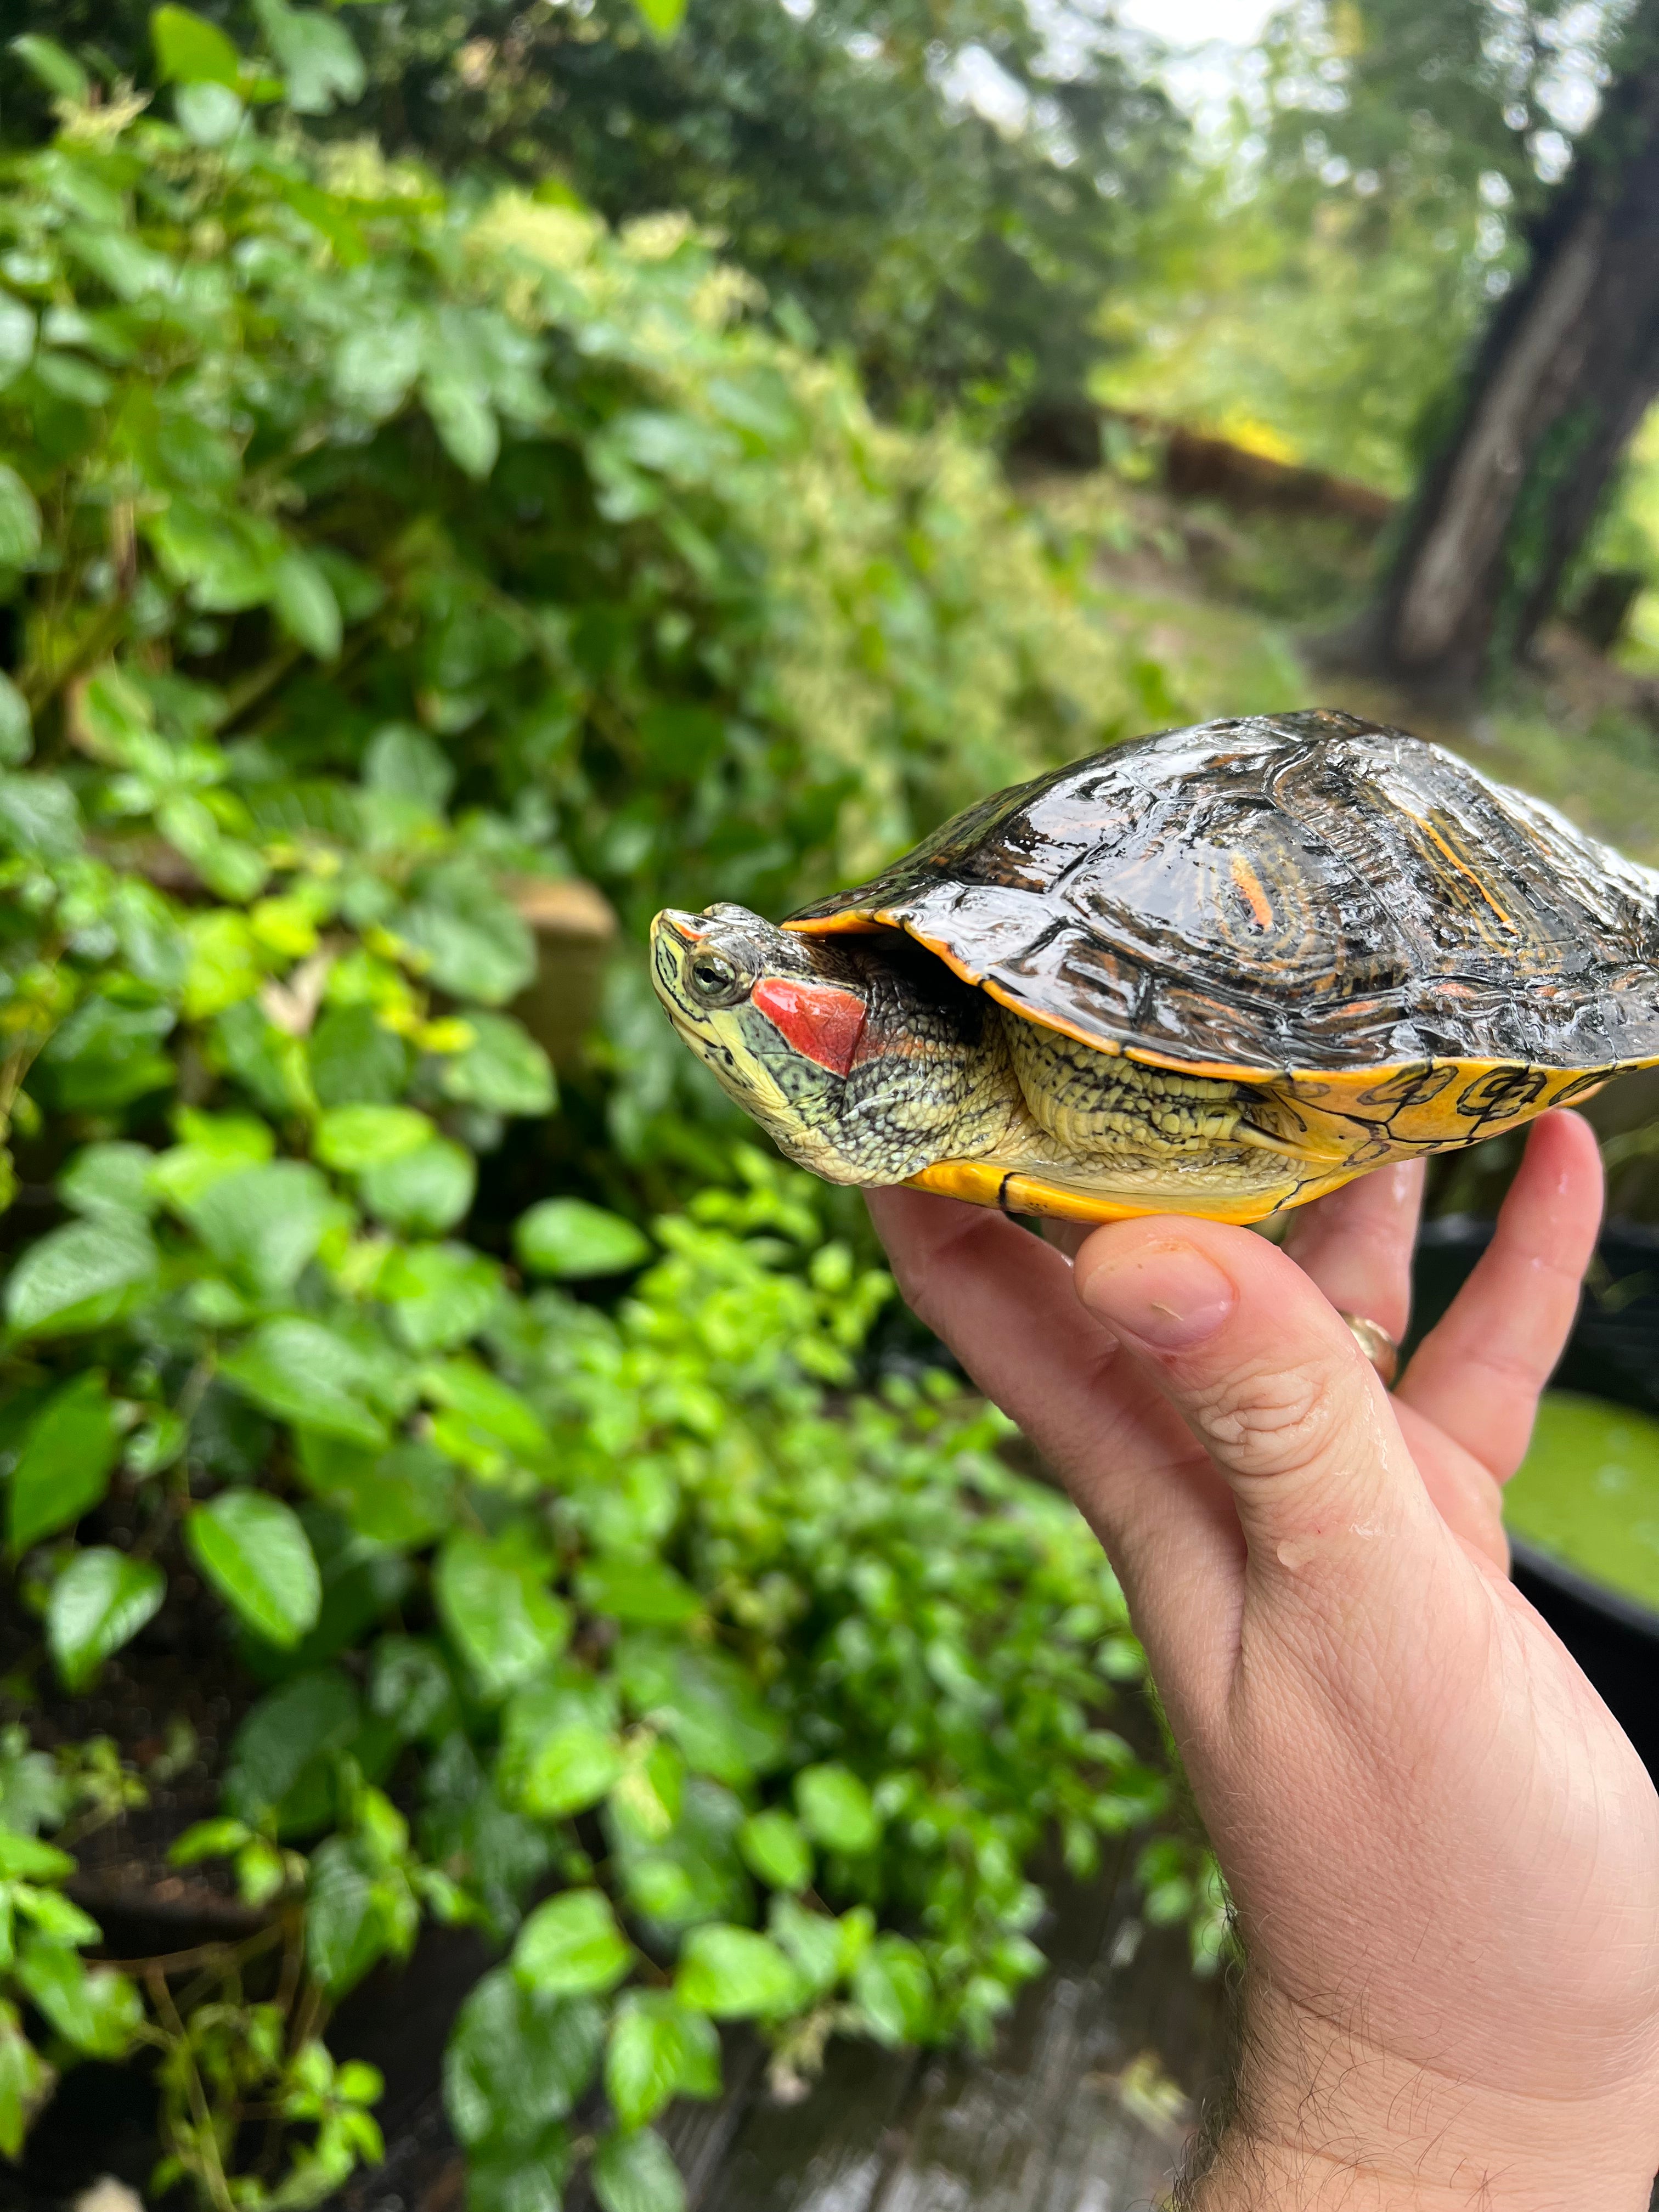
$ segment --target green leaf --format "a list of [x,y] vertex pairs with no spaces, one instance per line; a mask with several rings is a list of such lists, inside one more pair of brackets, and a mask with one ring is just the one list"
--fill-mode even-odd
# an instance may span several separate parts
[[27,775],[0,774],[0,843],[9,841],[15,850],[49,860],[68,860],[78,854],[83,844],[79,811],[73,793],[59,778],[37,773]]
[[308,1771],[350,1745],[360,1729],[362,1717],[357,1692],[349,1680],[331,1668],[300,1675],[260,1698],[239,1726],[232,1742],[223,1791],[228,1813],[257,1825],[301,1787]]
[[684,2004],[718,2019],[781,2016],[795,2008],[802,1994],[799,1977],[787,1956],[769,1937],[736,1925],[715,1923],[695,1929],[686,1939],[676,1978],[675,1993]]
[[622,2002],[614,2018],[606,2051],[604,2085],[622,2126],[635,2130],[651,2120],[677,2094],[708,2100],[718,2096],[721,2084],[721,2057],[719,2034],[705,2014],[691,2011],[666,1992],[632,1992]]
[[391,1306],[394,1325],[404,1341],[418,1352],[445,1349],[477,1334],[501,1301],[501,1271],[498,1263],[460,1243],[422,1244],[393,1253],[376,1279],[377,1294]]
[[437,1139],[389,1161],[363,1170],[358,1188],[365,1206],[377,1218],[415,1235],[439,1235],[456,1224],[469,1210],[476,1188],[477,1167],[472,1154],[449,1139]]
[[[34,353],[37,332],[34,315],[27,306],[0,291],[0,390],[10,385],[28,364]],[[11,687],[14,702],[0,709],[0,761],[14,765],[28,757],[27,707],[15,685]],[[15,738],[6,733],[15,726],[17,708],[23,708],[24,744],[21,752],[15,750]]]
[[670,1735],[694,1770],[739,1786],[779,1763],[786,1747],[786,1732],[780,1717],[767,1706],[749,1672],[728,1655],[696,1649],[660,1638],[635,1635],[624,1638],[617,1650],[615,1663],[624,1695],[635,1716]]
[[[434,1440],[486,1480],[502,1473],[502,1460],[534,1470],[546,1468],[551,1458],[551,1442],[544,1427],[528,1401],[474,1358],[452,1358],[423,1370],[424,1393],[443,1409],[434,1425]],[[486,1455],[495,1462],[493,1469],[486,1462]]]
[[246,112],[241,99],[227,87],[213,81],[178,85],[173,94],[174,114],[185,136],[200,147],[216,148],[228,145],[245,123]]
[[687,0],[635,0],[635,9],[659,42],[665,42],[673,37],[684,20]]
[[609,1899],[595,1889],[577,1889],[551,1898],[533,1911],[522,1926],[513,1951],[512,1968],[522,1985],[544,1996],[599,1994],[613,1987],[629,1972],[634,1952],[617,1924]]
[[370,741],[364,756],[363,781],[368,791],[404,801],[431,816],[442,816],[455,781],[455,769],[443,750],[427,732],[407,724],[395,723],[382,726]]
[[258,1406],[283,1419],[369,1447],[384,1446],[388,1435],[386,1419],[364,1400],[375,1381],[374,1369],[353,1344],[324,1324],[295,1316],[263,1323],[236,1351],[222,1359],[219,1374]]
[[403,1038],[384,1027],[368,1005],[329,1007],[313,1030],[307,1045],[311,1076],[319,1102],[325,1109],[358,1103],[390,1104],[403,1094],[413,1062],[412,1050]]
[[[773,1898],[768,1917],[768,1932],[787,1953],[805,1988],[802,2002],[828,1995],[853,1962],[844,1955],[848,1948],[848,1925],[825,1913],[815,1913],[793,1898]],[[864,1919],[854,1923],[867,1948],[869,1934],[866,1911]]]
[[343,628],[341,611],[325,574],[318,563],[300,551],[291,550],[277,560],[271,574],[271,599],[279,620],[290,636],[319,659],[331,661],[337,658],[342,647]]
[[337,1171],[356,1173],[401,1159],[430,1144],[434,1135],[429,1117],[411,1108],[386,1104],[344,1104],[324,1112],[317,1125],[313,1147],[318,1159]]
[[58,1389],[34,1415],[23,1436],[11,1476],[8,1510],[8,1540],[15,1556],[44,1537],[70,1526],[105,1496],[120,1448],[120,1433],[100,1370],[80,1374]]
[[631,2133],[610,2133],[600,2141],[592,2160],[592,2175],[594,2193],[603,2212],[684,2212],[686,2199],[684,2181],[665,2142],[647,2127]]
[[489,477],[500,452],[500,434],[496,417],[484,390],[467,378],[429,371],[422,380],[422,395],[428,416],[447,453],[465,475],[480,481]]
[[166,1581],[161,1569],[150,1561],[136,1559],[112,1548],[96,1547],[79,1551],[53,1583],[46,1610],[46,1638],[61,1678],[70,1692],[80,1692],[94,1680],[104,1662],[131,1639],[159,1610],[166,1596]]
[[60,1882],[76,1871],[76,1862],[67,1852],[0,1825],[0,1878],[39,1882]]
[[176,1867],[197,1863],[210,1856],[230,1856],[252,1840],[255,1832],[240,1820],[220,1816],[196,1823],[174,1840],[167,1852],[167,1863]]
[[625,1218],[572,1197],[542,1200],[520,1217],[514,1229],[514,1249],[522,1265],[530,1272],[564,1279],[577,1279],[618,1273],[635,1268],[651,1256],[652,1247],[641,1231]]
[[624,1770],[624,1759],[619,1745],[611,1732],[579,1722],[550,1730],[532,1750],[519,1778],[515,1800],[525,1811],[539,1819],[560,1820],[600,1802]]
[[441,1553],[434,1575],[434,1596],[446,1626],[488,1697],[500,1698],[558,1656],[569,1639],[570,1609],[546,1588],[546,1568],[538,1552],[512,1534],[491,1540],[463,1530],[452,1536]]
[[805,1828],[815,1841],[827,1848],[856,1855],[870,1851],[879,1839],[880,1826],[869,1792],[862,1782],[844,1765],[827,1764],[805,1768],[795,1777],[794,1791],[797,1808]]
[[470,861],[453,861],[428,871],[417,896],[394,923],[398,934],[425,958],[433,981],[456,997],[495,1006],[513,997],[532,980],[536,965],[534,939],[526,921],[477,866]]
[[84,107],[90,95],[90,82],[83,68],[60,45],[47,37],[31,33],[19,36],[9,42],[9,51],[15,54],[46,88],[58,97]]
[[129,1140],[112,1139],[87,1145],[72,1155],[55,1185],[60,1200],[77,1212],[94,1218],[108,1215],[143,1217],[154,1212],[157,1201],[148,1179],[156,1157],[149,1147]]
[[445,1062],[441,1083],[445,1097],[504,1115],[534,1115],[551,1113],[557,1098],[553,1071],[547,1055],[518,1022],[508,1016],[473,1012],[466,1017],[473,1034],[472,1043]]
[[362,781],[370,792],[380,792],[389,799],[401,799],[426,814],[442,814],[456,784],[456,770],[440,743],[405,721],[390,721],[374,732],[362,757]]
[[591,1998],[544,1997],[525,1988],[503,1966],[485,1975],[465,2001],[449,2042],[445,2061],[445,2102],[451,2124],[462,2144],[476,2154],[486,2146],[531,2151],[553,2125],[568,2115],[592,2079],[604,2036],[604,2011]]
[[316,1252],[337,1206],[323,1177],[303,1163],[284,1160],[241,1170],[216,1181],[184,1210],[207,1249],[259,1296],[274,1297],[289,1291]]
[[934,1999],[931,1978],[923,1955],[915,1945],[897,1936],[882,1936],[854,1967],[852,1985],[854,1997],[866,2016],[872,2035],[891,2046],[927,2040],[933,2027]]
[[276,569],[285,547],[281,533],[264,518],[239,510],[221,510],[176,495],[165,510],[146,517],[142,526],[171,580],[189,588],[192,604],[209,611],[234,612],[264,604],[274,592]]
[[449,1669],[436,1646],[423,1638],[386,1635],[380,1638],[373,1650],[369,1711],[390,1723],[401,1741],[413,1741],[446,1726],[456,1714],[455,1688]]
[[698,1592],[670,1567],[658,1559],[623,1558],[594,1560],[579,1576],[576,1587],[579,1600],[592,1611],[632,1626],[675,1626],[693,1619],[703,1613],[703,1602]]
[[799,1893],[810,1885],[812,1870],[812,1851],[797,1821],[781,1808],[769,1808],[747,1818],[738,1833],[738,1848],[750,1870],[771,1887],[787,1893]]
[[0,462],[0,567],[26,568],[33,562],[41,547],[42,527],[40,510],[33,495],[15,470],[7,464]]
[[0,2154],[15,2162],[21,2159],[25,2136],[31,2120],[49,2095],[57,2076],[24,2034],[15,2008],[0,2000]]
[[211,81],[236,89],[241,79],[241,64],[234,46],[220,29],[188,9],[172,4],[157,7],[150,15],[150,32],[161,79],[184,83]]
[[39,1073],[45,1081],[40,1091],[42,1102],[59,1109],[108,1112],[145,1093],[172,1084],[175,1073],[171,1061],[156,1048],[174,1026],[173,1011],[166,1006],[120,1004],[103,991],[90,995],[58,1030],[42,1050]]
[[9,678],[0,672],[0,767],[18,768],[29,759],[33,747],[32,718],[25,696]]
[[264,1492],[231,1489],[191,1513],[185,1522],[187,1545],[198,1566],[255,1633],[283,1648],[292,1647],[316,1622],[321,1602],[321,1583],[316,1560],[302,1524],[289,1507]]
[[366,80],[363,61],[348,31],[319,11],[290,9],[283,0],[254,0],[255,12],[264,37],[287,82],[288,104],[300,115],[329,114],[337,101],[352,102],[361,97]]
[[549,1667],[514,1693],[501,1721],[502,1746],[499,1770],[504,1779],[514,1780],[525,1771],[543,1744],[552,1735],[577,1726],[596,1732],[608,1741],[613,1739],[620,1715],[620,1702],[609,1674],[597,1674],[573,1662],[563,1661]]
[[199,914],[189,924],[190,956],[184,994],[185,1014],[195,1019],[222,1012],[258,991],[265,977],[259,949],[244,915],[222,909]]
[[267,1123],[243,1115],[210,1115],[185,1109],[178,1118],[184,1141],[156,1157],[149,1172],[150,1187],[187,1218],[207,1190],[217,1181],[271,1159],[276,1144],[273,1133]]
[[562,2190],[573,2162],[574,2150],[567,2127],[554,2124],[524,2150],[483,2150],[467,2160],[465,2212],[562,2212],[567,2201]]
[[336,1834],[325,1839],[311,1855],[306,1899],[305,1935],[307,1960],[312,1973],[333,1999],[342,1997],[387,1951],[401,1955],[414,1937],[417,1910],[410,1894],[378,1880],[355,1839]]
[[5,1298],[6,1318],[21,1338],[88,1334],[125,1316],[154,1292],[159,1257],[143,1224],[108,1215],[98,1221],[75,1224],[51,1231],[25,1250],[7,1281]]
[[17,1982],[54,2029],[82,2055],[112,2060],[124,2057],[143,2024],[143,2006],[136,1987],[127,1977],[106,1967],[88,1967],[76,1950],[38,1937],[27,1942],[15,1968]]
[[355,1530],[373,1542],[399,1547],[416,1547],[450,1527],[456,1511],[454,1470],[442,1455],[422,1441],[402,1442],[383,1455],[363,1450],[338,1438],[302,1426],[297,1435],[301,1470],[313,1492],[343,1512]]
[[99,1924],[59,1892],[20,1884],[14,1887],[10,1897],[18,1914],[50,1942],[86,1947],[101,1940]]

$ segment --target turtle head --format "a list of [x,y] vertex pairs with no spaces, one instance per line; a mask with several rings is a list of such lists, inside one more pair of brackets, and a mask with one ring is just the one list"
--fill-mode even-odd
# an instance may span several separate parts
[[869,1180],[867,1165],[852,1157],[842,1139],[849,1075],[866,1054],[867,997],[856,964],[831,944],[786,932],[740,906],[719,903],[697,915],[668,909],[651,925],[651,965],[653,987],[680,1036],[737,1101],[792,1158],[833,1182]]

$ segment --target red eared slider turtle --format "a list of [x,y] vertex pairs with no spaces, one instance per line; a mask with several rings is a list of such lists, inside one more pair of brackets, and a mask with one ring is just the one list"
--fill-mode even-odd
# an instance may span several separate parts
[[1659,1061],[1659,878],[1579,834],[1557,813],[1410,735],[1328,711],[1218,721],[1124,744],[980,802],[868,883],[803,908],[780,928],[734,905],[659,915],[653,931],[653,982],[679,1033],[790,1157],[833,1182],[913,1185],[1016,1212],[1097,1221],[1166,1210],[1248,1224],[1309,1200],[1385,1162],[1465,1146],[1588,1092],[1613,1073]]

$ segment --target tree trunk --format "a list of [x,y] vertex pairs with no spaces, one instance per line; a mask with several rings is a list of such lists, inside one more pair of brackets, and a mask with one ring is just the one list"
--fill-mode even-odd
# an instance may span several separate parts
[[1420,691],[1467,696],[1495,668],[1522,655],[1554,605],[1628,441],[1659,386],[1659,0],[1641,0],[1620,43],[1617,79],[1565,181],[1533,230],[1530,273],[1494,318],[1471,373],[1459,428],[1422,480],[1393,568],[1377,600],[1337,653]]

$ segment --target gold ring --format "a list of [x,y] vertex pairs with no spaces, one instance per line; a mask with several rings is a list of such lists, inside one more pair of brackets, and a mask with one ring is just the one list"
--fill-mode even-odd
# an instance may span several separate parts
[[1392,1388],[1399,1370],[1399,1348],[1395,1340],[1374,1319],[1344,1310],[1340,1316],[1386,1388]]

